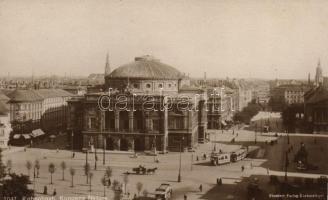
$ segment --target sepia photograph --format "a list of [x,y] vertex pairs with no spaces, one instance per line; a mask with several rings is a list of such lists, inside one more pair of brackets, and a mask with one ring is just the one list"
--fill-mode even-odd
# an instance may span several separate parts
[[328,1],[323,0],[0,0],[0,200],[328,200]]

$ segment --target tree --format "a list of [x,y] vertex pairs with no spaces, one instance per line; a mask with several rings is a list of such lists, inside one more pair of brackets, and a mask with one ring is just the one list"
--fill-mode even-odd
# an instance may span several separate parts
[[239,121],[248,124],[253,116],[254,116],[262,109],[260,105],[255,103],[249,103],[247,107],[243,108],[244,109],[240,112],[238,112],[233,116],[234,121]]
[[90,172],[91,168],[90,170],[90,164],[88,163],[87,162],[84,166],[84,170],[86,177],[86,183],[88,184],[89,181],[87,180],[89,180],[89,176],[88,176]]
[[303,119],[300,118],[300,115],[298,119],[296,116],[298,113],[299,115],[304,113],[304,105],[302,104],[291,104],[283,110],[282,115],[283,124],[285,128],[286,128],[288,133],[293,132],[295,132],[295,128],[305,128],[303,127],[305,123],[304,123]]
[[138,196],[140,196],[140,193],[142,189],[143,185],[141,182],[138,182],[136,185],[137,190],[138,192]]
[[2,159],[2,151],[0,147],[0,182],[6,175],[6,174],[5,170],[6,172],[6,166],[3,164]]
[[146,197],[148,196],[148,192],[145,188],[143,191],[143,196]]
[[30,184],[29,177],[25,175],[17,175],[13,173],[14,174],[9,174],[9,178],[3,181],[0,187],[0,199],[5,199],[5,197],[15,197],[15,199],[20,200],[25,199],[23,198],[29,199],[29,197],[33,197],[34,195],[34,191],[29,189],[28,188],[28,184]]
[[34,166],[37,171],[36,177],[39,178],[39,176],[40,164],[39,160],[35,160]]
[[91,172],[90,171],[88,175],[89,177],[89,186],[90,186],[89,190],[91,193],[92,189],[92,183],[93,173]]
[[66,165],[65,161],[62,161],[60,167],[61,165],[62,173],[62,180],[65,180],[64,172],[65,172],[67,166]]
[[30,171],[32,167],[32,165],[31,161],[27,161],[26,163],[26,167],[28,171],[28,177],[30,177]]
[[123,179],[124,185],[124,192],[126,195],[126,190],[127,188],[126,187],[129,181],[129,179],[128,174],[125,174]]
[[10,160],[7,160],[6,167],[8,171],[9,174],[11,174],[12,164],[12,160],[8,159]]
[[73,178],[75,174],[75,169],[74,168],[70,168],[71,182],[71,187],[74,187],[74,183],[73,180],[74,182]]
[[49,170],[51,180],[50,184],[53,184],[52,178],[53,174],[55,171],[55,165],[52,163],[50,163],[48,167],[48,172]]

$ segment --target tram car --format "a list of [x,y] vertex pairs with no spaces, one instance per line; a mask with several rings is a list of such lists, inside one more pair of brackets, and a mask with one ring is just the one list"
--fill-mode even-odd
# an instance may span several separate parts
[[247,153],[246,148],[241,148],[236,151],[232,152],[212,152],[211,155],[210,159],[212,164],[216,166],[216,165],[220,165],[232,162],[236,162],[242,160],[246,157]]

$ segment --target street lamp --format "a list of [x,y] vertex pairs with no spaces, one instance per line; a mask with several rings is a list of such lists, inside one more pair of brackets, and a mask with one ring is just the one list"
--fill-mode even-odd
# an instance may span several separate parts
[[255,123],[255,135],[254,142],[256,145],[257,141],[257,123]]
[[287,168],[289,164],[288,155],[288,150],[286,150],[285,155],[285,182],[287,182]]
[[184,141],[184,137],[182,136],[180,140],[180,150],[179,165],[179,171],[178,178],[178,182],[181,182],[181,161],[182,147],[182,142]]
[[86,149],[86,166],[88,163],[88,151],[91,144],[90,145],[90,141],[89,139],[88,146]]
[[74,147],[73,145],[74,141],[73,143],[74,137],[74,133],[72,129],[71,136],[71,144],[72,154],[72,158],[74,158]]
[[106,137],[103,137],[103,165],[105,165],[105,155],[106,141],[105,143]]
[[94,169],[97,170],[97,150],[96,152],[98,141],[98,134],[96,137],[96,141],[94,143],[94,150],[95,160],[95,164]]

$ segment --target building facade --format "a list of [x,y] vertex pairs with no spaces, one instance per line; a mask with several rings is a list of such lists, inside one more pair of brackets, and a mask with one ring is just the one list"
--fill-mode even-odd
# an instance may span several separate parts
[[321,134],[328,134],[328,92],[327,88],[320,86],[319,86],[308,91],[305,95],[305,101],[304,105],[305,113],[305,122],[307,126],[307,131],[309,132]]
[[[119,67],[105,77],[104,91],[109,92],[91,93],[87,94],[83,97],[75,98],[69,101],[69,114],[68,127],[73,137],[73,141],[72,145],[76,148],[104,148],[109,150],[140,151],[156,149],[161,151],[172,150],[179,150],[180,146],[185,147],[192,147],[199,142],[204,142],[206,138],[207,121],[206,104],[207,99],[204,90],[194,89],[182,90],[188,83],[183,74],[174,68],[161,62],[157,59],[150,56],[136,57],[134,62]],[[100,102],[105,104],[99,106]]]
[[10,114],[9,109],[5,102],[1,101],[0,102],[0,149],[6,149],[8,146],[9,138],[11,130],[12,132],[10,121]]
[[67,116],[68,110],[67,101],[74,95],[62,89],[40,89],[35,91],[42,99],[41,125],[40,128],[46,132],[57,131],[62,131],[66,130],[67,124]]
[[73,95],[63,90],[59,89],[40,89],[38,90],[15,90],[7,95],[11,99],[8,101],[10,110],[10,121],[15,133],[22,134],[29,134],[33,130],[41,128],[45,131],[62,131],[66,130],[67,116],[67,100],[73,96]]

